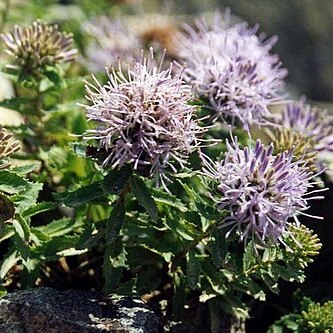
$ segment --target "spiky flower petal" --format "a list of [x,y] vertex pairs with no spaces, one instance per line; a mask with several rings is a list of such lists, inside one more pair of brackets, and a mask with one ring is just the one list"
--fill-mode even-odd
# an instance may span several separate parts
[[191,87],[182,82],[182,68],[174,75],[171,63],[169,70],[162,70],[155,64],[152,49],[149,57],[133,63],[128,69],[127,77],[120,69],[109,72],[109,82],[103,86],[95,78],[96,86],[86,83],[87,98],[92,104],[85,106],[88,120],[96,122],[99,126],[85,132],[84,137],[88,139],[95,139],[99,141],[99,148],[106,151],[108,155],[102,166],[110,165],[114,168],[121,167],[127,163],[131,163],[136,171],[143,172],[149,176],[155,176],[162,185],[167,178],[166,170],[177,172],[177,166],[183,167],[187,160],[188,156],[197,145],[197,135],[203,131],[194,117],[195,107],[188,104],[191,97]]
[[213,117],[226,119],[232,122],[236,120],[241,122],[246,129],[251,122],[261,123],[270,113],[268,105],[279,101],[284,97],[279,94],[284,86],[283,79],[286,75],[286,70],[282,68],[278,56],[270,53],[276,41],[275,37],[265,41],[262,37],[256,35],[257,27],[249,28],[245,22],[231,26],[226,22],[220,22],[221,18],[217,16],[213,27],[209,28],[205,21],[198,21],[195,29],[187,27],[185,32],[179,38],[179,55],[187,63],[186,76],[187,81],[192,84],[196,94],[206,101],[207,107],[213,110]]
[[207,157],[203,158],[205,166],[203,173],[217,181],[217,196],[215,200],[220,210],[227,210],[229,215],[221,226],[232,226],[230,231],[237,229],[241,240],[246,242],[248,238],[256,240],[264,244],[270,242],[283,241],[281,236],[288,230],[289,219],[293,218],[298,221],[296,216],[303,213],[308,207],[307,201],[312,198],[307,197],[308,191],[313,185],[311,181],[312,173],[301,166],[302,161],[292,162],[293,156],[291,150],[274,156],[273,152],[273,145],[267,148],[258,140],[254,148],[240,148],[236,137],[232,145],[227,141],[227,151],[224,160],[213,163]]
[[9,163],[6,160],[6,158],[19,150],[20,150],[20,145],[18,141],[13,138],[13,135],[7,132],[6,129],[0,126],[0,169],[4,169],[4,168],[8,167]]
[[30,25],[25,27],[15,26],[13,35],[12,33],[1,34],[1,38],[5,45],[5,51],[10,55],[16,58],[14,68],[18,69],[23,68],[30,72],[35,72],[47,65],[53,65],[59,63],[72,61],[76,57],[77,50],[72,48],[73,44],[72,34],[68,34],[64,32],[60,32],[57,25],[48,25],[47,23],[37,20]]

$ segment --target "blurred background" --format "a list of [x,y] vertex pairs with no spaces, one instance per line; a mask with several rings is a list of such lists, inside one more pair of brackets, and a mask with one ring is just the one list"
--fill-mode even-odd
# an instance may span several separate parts
[[[146,19],[148,14],[159,14],[154,24],[160,25],[160,15],[189,17],[194,16],[212,13],[217,9],[223,11],[227,7],[231,8],[231,13],[246,21],[251,25],[260,24],[260,32],[265,32],[267,36],[277,35],[279,40],[273,51],[278,54],[289,73],[287,80],[289,95],[297,98],[302,95],[306,95],[309,100],[328,102],[333,100],[333,39],[332,35],[333,27],[333,1],[327,0],[204,0],[96,0],[0,0],[0,11],[9,3],[11,8],[9,21],[30,22],[37,17],[50,21],[62,21],[64,25],[70,26],[70,31],[81,33],[79,25],[85,20],[89,20],[101,15],[107,15],[113,17],[124,15],[144,15]],[[24,13],[24,17],[15,16],[15,8],[21,9],[25,6],[24,11],[20,10],[16,13]],[[176,19],[175,23],[182,21]]]

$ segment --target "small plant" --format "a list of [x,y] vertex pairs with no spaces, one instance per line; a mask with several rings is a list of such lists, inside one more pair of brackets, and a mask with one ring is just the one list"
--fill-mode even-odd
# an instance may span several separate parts
[[298,333],[327,333],[332,332],[333,328],[333,301],[328,301],[323,304],[317,303],[313,301],[308,297],[304,297],[300,302],[299,306],[294,313],[291,313],[282,317],[271,326],[268,332],[269,333],[297,332]]
[[[324,198],[319,194],[325,190],[320,178],[325,171],[322,151],[332,151],[332,124],[321,122],[322,113],[298,102],[289,103],[278,115],[271,112],[271,105],[285,101],[284,80],[286,73],[277,55],[271,53],[276,39],[264,39],[245,23],[233,25],[217,14],[213,26],[202,20],[171,37],[176,48],[170,53],[142,42],[127,25],[125,18],[112,22],[106,17],[89,17],[81,30],[82,20],[66,22],[77,34],[63,32],[61,27],[38,20],[29,25],[12,27],[12,32],[1,33],[3,52],[10,56],[1,60],[2,70],[15,89],[15,96],[0,102],[0,106],[13,109],[23,117],[20,125],[0,130],[0,242],[3,250],[0,268],[2,292],[41,285],[52,285],[67,288],[80,286],[109,293],[141,297],[158,308],[170,325],[185,318],[184,314],[204,304],[209,310],[212,328],[221,315],[243,323],[247,319],[254,299],[265,300],[268,292],[279,293],[279,280],[303,282],[305,269],[319,252],[321,245],[319,238],[302,223],[302,215],[320,219],[307,213],[311,200]],[[269,132],[270,143],[252,139],[250,131],[258,123],[262,126],[259,136]],[[306,326],[314,320],[316,304],[303,310],[309,317]],[[104,45],[113,35],[118,34],[112,44]]]

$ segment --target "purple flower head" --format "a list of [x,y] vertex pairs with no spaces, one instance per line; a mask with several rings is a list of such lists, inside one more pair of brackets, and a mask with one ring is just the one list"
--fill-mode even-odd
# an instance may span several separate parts
[[152,48],[148,59],[142,56],[141,60],[129,66],[127,75],[114,69],[109,74],[109,82],[102,86],[95,77],[96,86],[86,82],[87,98],[92,104],[85,106],[88,120],[99,124],[93,129],[87,130],[84,135],[86,139],[95,139],[99,141],[99,148],[107,151],[108,157],[103,161],[103,166],[110,165],[114,168],[120,167],[130,162],[135,170],[157,178],[158,182],[164,185],[164,181],[168,179],[166,170],[177,172],[177,165],[182,168],[186,163],[188,156],[197,145],[197,135],[203,132],[203,128],[199,127],[194,115],[195,107],[188,104],[191,97],[191,87],[183,83],[182,78],[183,69],[181,67],[175,74],[171,63],[169,70],[162,70],[155,65]]
[[142,43],[138,35],[128,27],[124,21],[119,18],[112,21],[103,15],[94,21],[88,22],[84,25],[84,31],[94,39],[88,44],[86,51],[86,55],[88,59],[87,65],[90,70],[95,72],[100,70],[104,70],[104,68],[117,65],[119,58],[124,62],[130,63],[135,58],[140,60],[140,51],[143,47]]
[[285,110],[281,117],[279,122],[282,127],[286,128],[298,133],[311,141],[313,150],[320,152],[324,152],[326,151],[333,152],[333,117],[329,116],[325,110],[312,107],[305,104],[302,100],[298,102],[293,102],[286,105]]
[[273,155],[273,145],[267,148],[258,140],[254,148],[240,148],[236,137],[231,145],[227,140],[227,152],[223,161],[213,163],[207,157],[203,155],[204,168],[203,173],[217,182],[217,195],[214,199],[217,203],[218,209],[227,210],[228,214],[222,227],[233,226],[227,235],[237,228],[241,240],[246,243],[248,239],[257,240],[264,245],[270,242],[282,241],[282,234],[288,230],[288,225],[291,218],[298,222],[297,215],[303,213],[308,207],[307,200],[320,197],[306,197],[317,190],[308,193],[308,189],[314,185],[311,181],[313,177],[311,172],[303,168],[299,162],[292,162],[292,151],[287,151],[276,156]]
[[237,24],[232,26],[220,20],[220,16],[217,14],[214,26],[210,29],[205,21],[197,21],[195,30],[186,26],[186,32],[179,36],[179,56],[186,62],[187,66],[185,73],[186,80],[193,85],[194,92],[206,101],[208,105],[214,112],[213,117],[226,119],[232,122],[239,120],[246,129],[251,122],[260,123],[269,114],[268,105],[284,99],[280,94],[284,84],[283,80],[287,73],[281,66],[278,56],[269,52],[277,41],[276,37],[264,41],[263,36],[256,36],[257,27],[249,28],[246,23]]

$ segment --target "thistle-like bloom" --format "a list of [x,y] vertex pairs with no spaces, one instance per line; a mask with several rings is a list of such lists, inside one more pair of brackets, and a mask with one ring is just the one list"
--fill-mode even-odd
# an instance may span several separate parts
[[333,152],[333,117],[329,116],[326,111],[321,109],[312,107],[306,104],[302,101],[298,102],[294,102],[287,104],[283,114],[280,119],[279,124],[284,128],[289,129],[299,134],[311,142],[312,149],[320,153],[326,151]]
[[187,81],[193,85],[194,92],[206,102],[208,108],[213,110],[213,119],[221,118],[233,122],[237,120],[247,129],[251,122],[261,123],[269,114],[268,105],[284,99],[280,94],[284,84],[283,80],[287,73],[281,66],[278,56],[270,53],[277,40],[276,36],[265,41],[263,37],[256,35],[258,27],[250,28],[244,23],[229,26],[228,22],[221,22],[220,16],[216,16],[215,23],[211,29],[204,20],[196,22],[196,30],[186,26],[186,32],[179,36],[179,56],[187,63],[186,74]]
[[13,34],[9,33],[1,34],[1,38],[5,45],[5,51],[15,58],[16,65],[7,67],[17,69],[24,68],[27,72],[35,73],[47,65],[54,65],[59,63],[72,61],[76,57],[77,50],[72,48],[73,44],[72,34],[68,34],[64,32],[60,32],[57,25],[48,25],[46,22],[36,21],[30,25],[22,28],[16,25]]
[[133,59],[140,59],[140,52],[139,50],[143,48],[143,44],[138,34],[133,31],[125,24],[124,20],[119,19],[111,20],[104,16],[103,16],[92,22],[87,22],[84,26],[84,31],[94,39],[87,45],[86,54],[88,61],[87,65],[90,70],[95,71],[103,70],[108,67],[117,65],[119,58],[124,63],[132,62]]
[[227,210],[228,214],[222,227],[232,226],[228,234],[237,229],[241,240],[246,243],[248,239],[257,240],[263,244],[279,241],[283,242],[282,236],[288,229],[289,221],[292,217],[298,224],[297,214],[303,214],[308,207],[308,200],[322,197],[307,197],[320,190],[307,191],[315,184],[310,180],[314,177],[311,172],[302,166],[300,161],[293,162],[292,150],[274,156],[272,144],[268,149],[258,140],[254,148],[250,149],[247,147],[240,149],[236,137],[232,145],[227,141],[227,151],[224,161],[213,163],[207,157],[203,157],[205,174],[217,181],[217,197],[213,196],[220,210]]
[[9,165],[6,160],[7,157],[13,154],[19,150],[20,150],[20,146],[18,141],[14,139],[12,134],[8,133],[4,127],[3,129],[0,125],[0,169],[4,169],[5,168]]
[[154,61],[152,49],[149,57],[133,63],[128,69],[127,77],[121,70],[121,63],[117,72],[114,68],[108,73],[109,82],[102,86],[95,77],[96,86],[86,83],[87,98],[92,104],[85,106],[88,120],[96,122],[99,126],[85,132],[84,137],[88,139],[95,139],[99,141],[99,149],[107,152],[108,156],[103,163],[104,167],[109,164],[113,168],[120,167],[130,162],[135,170],[149,176],[155,176],[162,186],[167,179],[166,170],[177,172],[177,166],[183,167],[187,160],[188,156],[198,144],[197,135],[203,131],[194,117],[195,107],[188,104],[191,97],[191,87],[182,83],[182,68],[177,73],[173,73],[172,63],[168,70],[161,70]]

